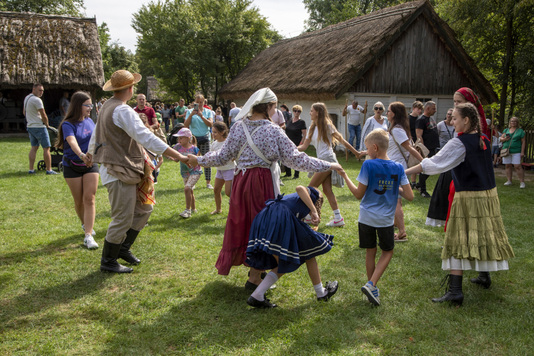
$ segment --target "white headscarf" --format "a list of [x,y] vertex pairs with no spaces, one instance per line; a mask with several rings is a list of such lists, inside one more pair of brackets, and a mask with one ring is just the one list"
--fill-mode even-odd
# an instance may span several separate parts
[[247,101],[239,113],[234,120],[236,121],[241,119],[249,114],[253,106],[264,103],[276,102],[277,98],[273,91],[269,88],[262,88],[254,93]]

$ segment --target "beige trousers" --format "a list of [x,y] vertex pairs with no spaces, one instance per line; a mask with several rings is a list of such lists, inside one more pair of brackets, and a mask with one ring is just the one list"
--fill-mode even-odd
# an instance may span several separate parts
[[127,184],[117,180],[106,185],[108,192],[108,197],[111,207],[111,216],[112,220],[108,227],[105,240],[114,244],[122,244],[126,237],[126,232],[130,229],[141,231],[146,224],[150,216],[153,209],[153,205],[147,204],[142,204],[137,198],[137,185],[133,184]]

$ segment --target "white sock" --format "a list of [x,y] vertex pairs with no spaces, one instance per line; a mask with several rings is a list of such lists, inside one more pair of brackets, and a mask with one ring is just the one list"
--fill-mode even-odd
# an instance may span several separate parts
[[257,300],[262,301],[264,300],[264,295],[269,288],[278,280],[278,277],[274,272],[270,271],[263,280],[251,295],[253,297]]
[[315,291],[318,298],[325,296],[327,293],[326,289],[324,288],[322,283],[320,283],[318,284],[313,286]]
[[342,218],[341,213],[340,215],[340,210],[338,209],[334,210],[333,211],[334,215],[334,219],[337,220],[341,220]]

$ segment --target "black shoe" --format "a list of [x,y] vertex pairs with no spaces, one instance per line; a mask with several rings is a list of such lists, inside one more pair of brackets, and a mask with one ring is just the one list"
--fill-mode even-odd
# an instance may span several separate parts
[[449,301],[454,304],[458,305],[462,305],[464,298],[462,288],[462,280],[463,276],[453,275],[451,274],[446,276],[441,285],[447,284],[446,293],[442,297],[438,298],[433,298],[431,302],[439,303]]
[[131,253],[130,249],[137,237],[140,232],[132,229],[129,229],[126,234],[126,238],[122,244],[119,253],[118,257],[129,263],[134,265],[138,265],[141,261],[134,255]]
[[491,284],[491,280],[490,273],[488,272],[479,272],[479,276],[476,278],[472,278],[470,281],[473,283],[481,285],[483,288],[488,289],[490,288]]
[[281,178],[290,178],[291,176],[291,174],[286,174]]
[[273,303],[270,302],[269,299],[265,299],[262,301],[260,301],[251,296],[249,296],[249,297],[247,300],[247,304],[253,307],[258,308],[273,308],[277,307],[277,305]]
[[334,282],[327,282],[325,286],[326,291],[327,289],[327,293],[325,296],[316,298],[319,301],[327,301],[337,292],[338,288],[338,282],[336,281],[332,281]]
[[132,268],[126,267],[118,263],[117,260],[119,252],[121,245],[119,244],[113,244],[105,240],[103,249],[102,254],[100,270],[104,272],[123,273],[130,273],[134,270]]
[[[245,284],[245,289],[248,290],[253,291],[259,286],[251,282],[247,281]],[[271,290],[276,288],[276,285],[274,284],[268,289]]]
[[431,195],[426,191],[421,191],[421,193],[420,193],[422,197],[427,198],[431,198]]

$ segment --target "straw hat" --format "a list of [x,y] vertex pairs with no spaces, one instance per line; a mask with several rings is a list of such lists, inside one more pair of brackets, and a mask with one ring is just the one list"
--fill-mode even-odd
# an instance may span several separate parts
[[118,70],[112,74],[111,78],[104,84],[103,89],[105,91],[116,91],[124,89],[132,86],[138,83],[142,79],[141,75],[137,73],[133,73],[133,74],[126,70]]

